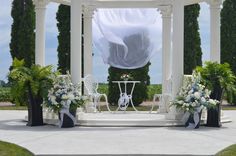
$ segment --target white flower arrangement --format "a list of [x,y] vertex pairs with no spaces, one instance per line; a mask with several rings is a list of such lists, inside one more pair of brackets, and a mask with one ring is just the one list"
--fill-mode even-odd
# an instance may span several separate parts
[[171,106],[177,106],[175,107],[182,110],[185,112],[189,112],[192,114],[198,110],[213,108],[219,103],[219,101],[211,99],[210,98],[210,93],[211,93],[205,86],[200,83],[201,79],[201,77],[199,73],[194,72],[192,76],[192,79],[189,79],[183,86],[178,94],[178,95],[174,101],[172,101]]
[[57,112],[64,108],[71,110],[76,110],[76,108],[85,104],[85,102],[89,99],[85,96],[82,96],[80,93],[81,86],[79,85],[74,85],[71,80],[71,78],[69,74],[65,75],[63,75],[59,76],[54,79],[53,87],[49,90],[48,96],[48,100],[46,101],[45,102],[46,107],[48,107],[54,111],[55,112]]
[[134,79],[133,78],[131,75],[127,74],[122,74],[120,78],[120,79],[125,81],[130,80]]

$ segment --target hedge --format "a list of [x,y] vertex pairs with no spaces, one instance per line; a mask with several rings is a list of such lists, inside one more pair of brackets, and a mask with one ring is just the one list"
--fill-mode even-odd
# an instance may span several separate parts
[[10,92],[10,88],[8,87],[0,87],[0,102],[8,102],[12,101],[11,93]]

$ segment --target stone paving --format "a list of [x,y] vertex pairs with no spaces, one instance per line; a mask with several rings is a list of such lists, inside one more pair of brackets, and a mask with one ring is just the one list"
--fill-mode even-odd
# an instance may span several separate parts
[[236,144],[236,111],[225,111],[225,114],[231,118],[233,122],[223,124],[222,128],[199,127],[201,128],[196,130],[187,129],[183,127],[80,127],[61,129],[56,126],[48,125],[37,127],[27,127],[23,121],[24,118],[27,113],[26,111],[0,111],[0,140],[11,142],[17,144],[26,148],[33,152],[36,155],[114,155],[182,155],[180,156],[189,155],[213,155],[224,148],[232,144]]

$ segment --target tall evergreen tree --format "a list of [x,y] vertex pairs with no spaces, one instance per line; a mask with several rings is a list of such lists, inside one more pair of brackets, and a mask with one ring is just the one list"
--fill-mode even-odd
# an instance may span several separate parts
[[[230,64],[231,68],[235,75],[236,73],[236,1],[234,0],[225,0],[223,4],[223,8],[221,12],[221,62],[224,63],[226,62]],[[235,95],[233,97],[233,103],[236,104],[236,92]]]
[[193,69],[197,66],[201,66],[202,64],[202,59],[201,42],[199,30],[198,18],[200,13],[200,6],[199,4],[195,4],[193,5],[185,6],[185,11],[184,9],[185,14],[184,19],[184,61],[184,74],[192,74]]
[[29,67],[33,64],[34,64],[35,52],[35,32],[34,34],[35,26],[35,17],[34,6],[32,0],[13,0],[12,4],[12,8],[11,15],[13,19],[12,29],[11,34],[10,51],[12,58],[12,59],[16,58],[25,60],[25,65]]
[[222,63],[224,63],[226,62],[230,64],[234,73],[236,74],[236,1],[234,0],[225,0],[223,4],[223,8],[221,12],[221,59]]
[[57,15],[56,17],[58,22],[57,25],[59,33],[58,38],[58,59],[58,69],[64,74],[68,71],[70,70],[70,8],[69,6],[61,5],[60,5],[58,9]]

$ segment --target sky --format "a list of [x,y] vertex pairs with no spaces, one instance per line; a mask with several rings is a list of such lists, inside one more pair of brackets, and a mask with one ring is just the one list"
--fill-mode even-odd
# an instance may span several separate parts
[[[11,17],[11,6],[12,0],[1,0],[0,11],[0,80],[7,80],[7,75],[12,61],[9,50],[9,45],[11,37],[10,35],[11,31],[12,18]],[[58,32],[56,24],[57,23],[56,18],[56,13],[58,8],[58,4],[53,3],[49,3],[47,7],[46,18],[46,65],[53,64],[56,68],[57,64],[57,49],[58,43],[57,38]],[[201,8],[199,20],[200,32],[201,39],[202,45],[201,45],[203,53],[202,57],[203,61],[209,60],[210,55],[209,50],[210,52],[210,33],[209,35],[210,29],[210,20],[209,16],[210,14],[208,5],[204,3],[201,3]],[[151,64],[149,74],[151,78],[151,84],[160,84],[161,82],[162,69],[161,48],[160,48],[157,53],[153,56],[151,60]],[[101,82],[107,82],[108,70],[109,66],[104,64],[101,55],[95,50],[93,60],[93,66],[94,76]],[[157,29],[156,31],[160,31],[158,36],[157,43],[161,47],[161,29]],[[160,21],[158,27],[161,27],[162,23],[161,16],[159,16],[157,20]]]

